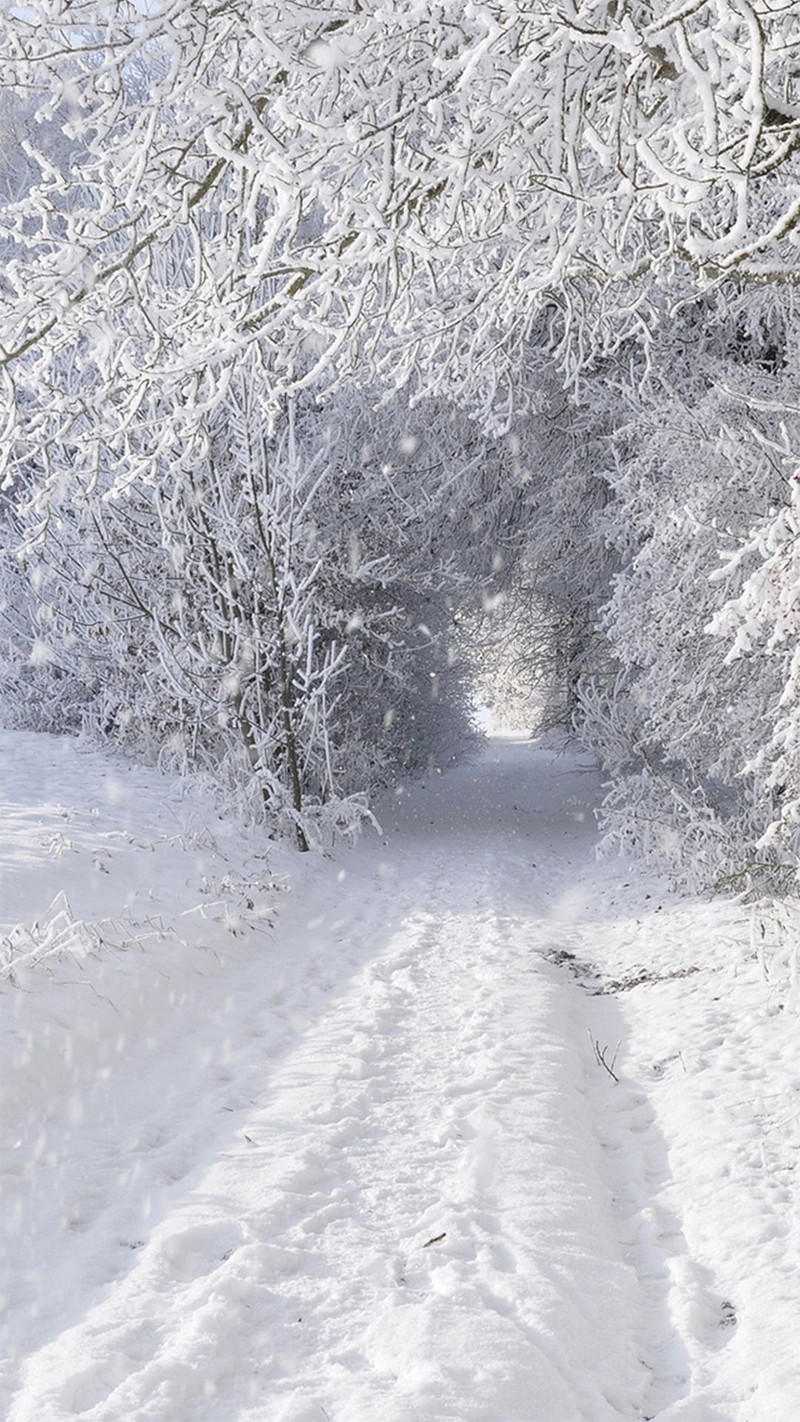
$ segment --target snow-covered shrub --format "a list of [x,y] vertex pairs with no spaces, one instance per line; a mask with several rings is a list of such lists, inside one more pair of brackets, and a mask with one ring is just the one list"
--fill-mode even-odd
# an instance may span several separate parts
[[751,943],[754,956],[758,959],[765,977],[773,986],[782,1000],[796,1009],[800,1008],[800,896],[786,895],[780,898],[774,896],[757,900],[750,909]]

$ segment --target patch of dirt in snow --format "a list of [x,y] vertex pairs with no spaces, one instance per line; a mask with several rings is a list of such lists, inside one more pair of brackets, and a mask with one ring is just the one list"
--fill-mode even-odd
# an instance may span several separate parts
[[389,797],[378,813],[384,832],[331,860],[295,864],[291,893],[278,892],[287,868],[194,801],[176,805],[158,775],[118,768],[53,738],[6,735],[3,837],[7,1137],[0,1165],[6,1197],[6,1414],[11,1422],[128,1422],[610,1422],[654,1416],[662,1422],[774,1422],[800,1415],[800,1382],[792,1363],[800,1290],[795,1183],[800,1082],[796,1026],[746,945],[739,905],[688,904],[594,859],[591,805],[598,786],[590,765],[524,744],[493,743],[481,761]]

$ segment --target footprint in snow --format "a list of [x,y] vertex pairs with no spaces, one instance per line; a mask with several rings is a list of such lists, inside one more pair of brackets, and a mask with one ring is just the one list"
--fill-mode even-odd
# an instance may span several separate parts
[[156,1244],[157,1257],[162,1271],[174,1280],[187,1282],[213,1272],[229,1259],[242,1242],[241,1230],[234,1224],[226,1222],[222,1224],[201,1224],[190,1226],[177,1233],[168,1235]]

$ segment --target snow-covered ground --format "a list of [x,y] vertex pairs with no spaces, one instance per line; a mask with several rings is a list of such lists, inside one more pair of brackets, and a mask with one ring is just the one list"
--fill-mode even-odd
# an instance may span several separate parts
[[793,1422],[800,1417],[800,1047],[796,1003],[764,926],[735,903],[686,903],[621,863],[595,864],[591,810],[598,788],[591,768],[526,744],[494,741],[481,761],[398,794],[382,811],[383,834],[325,861],[269,851],[191,796],[180,799],[157,774],[118,767],[64,739],[0,734],[0,940],[5,935],[3,976],[4,1416],[10,1422],[240,1422],[595,1422],[653,1417],[662,1422]]

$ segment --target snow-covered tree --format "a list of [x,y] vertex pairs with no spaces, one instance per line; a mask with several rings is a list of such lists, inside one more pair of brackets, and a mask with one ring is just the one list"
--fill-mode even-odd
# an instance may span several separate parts
[[[319,563],[310,512],[318,486],[329,475],[325,442],[312,452],[298,445],[291,419],[272,438],[267,434],[256,379],[229,387],[227,402],[208,420],[206,458],[181,470],[167,469],[159,480],[114,495],[111,478],[100,476],[90,491],[63,472],[58,493],[34,494],[24,510],[26,557],[36,601],[32,658],[63,669],[65,686],[77,681],[85,688],[84,714],[101,733],[126,739],[152,755],[170,752],[195,764],[212,763],[217,776],[237,784],[273,818],[289,818],[301,847],[307,847],[309,815],[325,804],[328,817],[358,809],[341,803],[330,765],[326,703],[343,657],[343,645],[318,639]],[[49,706],[54,728],[64,726],[64,708],[55,694]]]
[[[778,607],[796,602],[798,572],[790,554],[790,448],[796,448],[796,414],[792,417],[788,309],[783,324],[744,319],[766,311],[758,293],[745,293],[726,307],[719,298],[708,304],[697,331],[698,313],[687,309],[672,325],[651,365],[647,385],[618,386],[618,399],[628,416],[609,439],[609,504],[602,518],[619,564],[612,595],[600,614],[617,674],[604,690],[585,685],[583,733],[599,751],[611,782],[603,810],[608,842],[639,849],[695,886],[746,875],[779,885],[795,860],[797,846],[767,833],[779,812],[775,799],[790,794],[791,770],[776,750],[792,716],[790,625]],[[775,414],[781,414],[783,433],[776,437]]]

